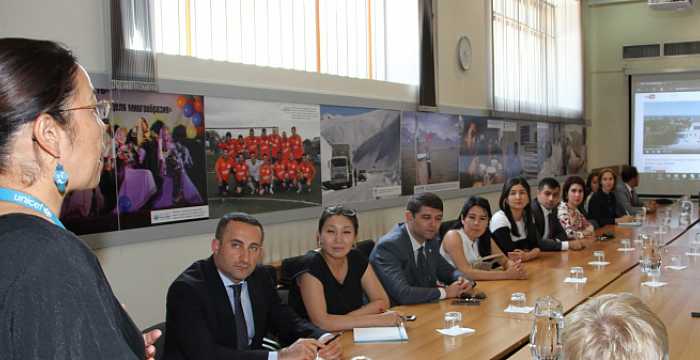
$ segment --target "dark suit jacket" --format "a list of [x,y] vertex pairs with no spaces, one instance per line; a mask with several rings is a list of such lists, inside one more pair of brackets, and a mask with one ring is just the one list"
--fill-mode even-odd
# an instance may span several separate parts
[[633,215],[639,211],[643,205],[636,194],[632,195],[625,185],[625,183],[618,177],[617,185],[615,191],[615,198],[617,203],[617,207],[624,211],[623,215]]
[[[544,234],[546,220],[542,208],[537,199],[534,199],[531,204],[532,212],[538,235],[538,243],[541,250],[546,251],[560,251],[562,247],[561,241],[567,241],[567,236],[565,231],[558,220],[553,222],[550,226],[548,237],[547,239],[542,239],[542,234]],[[552,211],[556,218],[557,212],[557,206]]]
[[[388,233],[381,237],[370,255],[370,261],[377,275],[388,294],[392,304],[413,304],[431,302],[440,298],[440,292],[436,286],[428,287],[419,287],[419,281],[413,248],[405,224],[401,223],[396,226]],[[467,277],[448,263],[439,253],[439,239],[431,239],[424,244],[427,264],[433,284],[438,280],[447,285],[457,280],[459,276]]]
[[227,294],[212,257],[194,263],[177,278],[169,288],[167,299],[165,358],[170,360],[189,359],[267,359],[268,351],[262,350],[262,338],[269,332],[274,332],[285,346],[302,337],[319,338],[324,332],[301,318],[289,306],[281,304],[272,280],[265,270],[259,267],[246,279],[253,311],[255,334],[249,350],[243,351],[237,350],[235,318]]

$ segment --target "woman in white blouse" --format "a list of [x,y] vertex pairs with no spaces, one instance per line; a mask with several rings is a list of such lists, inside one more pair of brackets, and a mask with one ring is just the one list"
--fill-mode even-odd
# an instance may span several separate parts
[[490,205],[486,199],[472,195],[462,207],[459,217],[462,226],[455,229],[448,231],[443,240],[439,251],[447,261],[472,279],[479,280],[526,279],[527,273],[520,261],[512,261],[507,258],[491,238],[490,233],[487,229],[491,215]]

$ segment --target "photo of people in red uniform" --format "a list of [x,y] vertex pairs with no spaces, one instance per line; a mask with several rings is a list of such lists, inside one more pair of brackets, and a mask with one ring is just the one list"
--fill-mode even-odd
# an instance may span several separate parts
[[317,206],[321,204],[320,176],[320,142],[319,107],[315,105],[281,104],[277,103],[216,98],[208,98],[208,107],[214,111],[207,114],[207,157],[209,166],[208,183],[211,216],[215,217],[233,210],[254,213],[282,210],[296,207]]

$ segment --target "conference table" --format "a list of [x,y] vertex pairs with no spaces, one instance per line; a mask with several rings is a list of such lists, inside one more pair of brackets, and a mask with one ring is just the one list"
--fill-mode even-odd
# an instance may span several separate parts
[[[529,337],[532,324],[532,315],[507,313],[503,311],[510,304],[510,294],[523,291],[527,297],[527,305],[533,306],[537,298],[548,295],[560,300],[566,315],[590,297],[603,293],[630,292],[642,298],[662,319],[668,328],[671,341],[671,359],[697,358],[700,353],[700,342],[691,341],[695,329],[700,331],[700,321],[689,317],[689,311],[700,311],[700,257],[689,257],[689,267],[681,271],[663,270],[661,281],[667,281],[669,285],[658,288],[641,287],[644,277],[639,270],[639,243],[634,251],[626,252],[618,251],[621,239],[629,239],[633,243],[639,232],[651,234],[656,230],[655,214],[650,214],[642,227],[605,226],[596,231],[596,236],[587,240],[589,244],[584,250],[560,252],[542,252],[539,258],[527,263],[528,280],[480,281],[476,287],[489,297],[478,306],[454,305],[450,299],[428,304],[399,306],[391,308],[403,314],[414,314],[418,319],[405,323],[409,341],[403,342],[354,344],[352,330],[344,333],[341,339],[345,358],[350,359],[357,356],[365,356],[372,359],[506,359],[529,359]],[[675,209],[671,229],[664,237],[663,262],[667,263],[671,255],[687,252],[688,241],[700,230],[700,225],[681,226],[678,222],[678,209]],[[443,335],[437,332],[444,325],[444,312],[457,311],[462,313],[462,326],[474,329],[475,333],[454,337]],[[572,266],[583,266],[587,280],[585,284],[564,283]],[[609,265],[601,267],[587,264],[593,260],[592,251],[603,250]],[[597,236],[604,233],[614,233],[613,239],[602,241],[596,240]]]

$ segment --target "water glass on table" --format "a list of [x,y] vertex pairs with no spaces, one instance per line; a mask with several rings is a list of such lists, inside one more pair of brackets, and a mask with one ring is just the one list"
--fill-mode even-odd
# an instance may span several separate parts
[[580,280],[584,278],[584,271],[583,267],[577,266],[570,268],[570,273],[569,277],[572,279],[576,280]]
[[604,251],[600,250],[598,250],[593,252],[593,261],[594,261],[599,264],[605,262],[605,255]]
[[631,247],[631,243],[630,239],[624,238],[626,239],[621,239],[620,243],[620,247],[624,249],[630,249]]
[[656,271],[660,271],[661,263],[661,255],[658,247],[655,242],[651,239],[647,239],[642,245],[642,249],[640,253],[641,272],[649,274]]
[[634,240],[635,244],[642,244],[647,237],[648,239],[648,235],[646,233],[640,232],[639,232]]
[[510,301],[510,306],[512,307],[516,307],[520,308],[521,307],[525,307],[527,301],[526,294],[521,292],[516,292],[511,294]]
[[650,268],[647,273],[648,278],[649,280],[648,281],[652,283],[656,283],[660,282],[661,276],[661,267],[659,262],[659,266]]
[[457,327],[461,327],[462,317],[462,316],[461,312],[446,312],[444,315],[445,329],[448,329]]
[[670,266],[673,267],[677,268],[681,268],[686,265],[687,261],[686,260],[686,256],[682,254],[678,255],[675,255],[671,256]]
[[646,207],[642,207],[635,215],[635,221],[638,222],[643,225],[646,221],[647,211]]
[[697,233],[694,239],[691,239],[690,243],[689,252],[691,254],[700,254],[700,233]]

